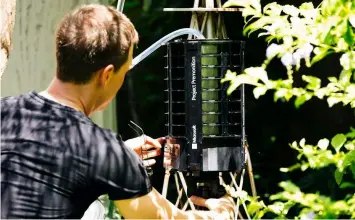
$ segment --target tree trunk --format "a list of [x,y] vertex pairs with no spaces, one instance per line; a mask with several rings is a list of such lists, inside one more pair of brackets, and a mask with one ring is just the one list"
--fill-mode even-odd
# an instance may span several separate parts
[[6,68],[8,62],[9,54],[11,49],[12,43],[12,38],[15,21],[16,4],[16,0],[0,0],[0,80]]
[[[41,91],[47,88],[54,76],[56,71],[55,48],[55,33],[56,27],[62,17],[68,12],[82,4],[94,3],[109,4],[111,0],[47,0],[43,1],[37,0],[21,0],[17,2],[16,9],[17,14],[13,40],[13,50],[9,59],[7,68],[2,78],[1,93],[2,97],[22,94],[31,91]],[[114,100],[105,111],[94,114],[92,118],[98,125],[109,129],[116,130],[116,106]],[[14,0],[0,0],[1,2],[14,2]]]

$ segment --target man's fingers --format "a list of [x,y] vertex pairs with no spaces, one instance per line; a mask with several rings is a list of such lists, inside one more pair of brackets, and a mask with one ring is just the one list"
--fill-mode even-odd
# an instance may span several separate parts
[[191,196],[190,199],[192,203],[198,206],[205,207],[207,207],[208,209],[206,202],[207,200],[201,197],[195,196]]
[[161,154],[161,150],[159,149],[154,149],[156,150],[144,151],[143,154],[143,159],[146,159],[158,156]]
[[145,140],[146,140],[144,145],[143,148],[144,150],[148,150],[152,148],[162,148],[162,146],[160,142],[158,140],[160,139],[154,139],[148,136],[145,136]]
[[153,165],[157,162],[156,161],[155,159],[150,159],[148,160],[143,160],[143,163],[145,167],[148,167]]
[[164,137],[160,137],[156,139],[161,145],[165,142],[166,138]]

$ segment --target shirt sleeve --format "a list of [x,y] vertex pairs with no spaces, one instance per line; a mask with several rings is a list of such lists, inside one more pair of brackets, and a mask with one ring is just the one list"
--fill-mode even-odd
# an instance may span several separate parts
[[149,177],[145,167],[142,161],[135,152],[128,148],[119,135],[109,141],[111,143],[103,147],[99,147],[97,155],[98,159],[96,165],[96,169],[94,177],[100,188],[108,194],[110,200],[120,200],[134,198],[148,194],[152,189]]

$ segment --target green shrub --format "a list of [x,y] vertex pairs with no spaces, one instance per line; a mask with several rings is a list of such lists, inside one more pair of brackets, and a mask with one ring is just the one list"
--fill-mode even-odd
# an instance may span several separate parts
[[[313,98],[326,100],[330,108],[336,104],[342,104],[344,108],[355,108],[355,53],[354,49],[355,41],[355,2],[346,0],[324,0],[318,7],[314,7],[312,3],[304,3],[299,7],[288,5],[281,5],[274,2],[262,7],[259,0],[229,0],[223,7],[237,6],[242,8],[242,13],[246,23],[243,33],[249,35],[254,32],[259,32],[258,37],[264,36],[269,44],[266,53],[266,60],[259,66],[246,68],[243,73],[227,72],[222,82],[231,81],[227,94],[231,94],[240,84],[246,84],[254,86],[253,93],[256,100],[268,91],[273,91],[275,101],[282,98],[287,101],[293,101],[296,108]],[[283,190],[269,198],[273,203],[267,206],[263,201],[247,196],[242,198],[248,205],[248,212],[255,218],[261,218],[267,213],[271,213],[279,218],[300,218],[304,217],[333,219],[338,218],[355,218],[355,193],[347,193],[342,200],[334,201],[331,196],[323,195],[317,192],[313,193],[305,193],[296,185],[290,181],[285,181],[278,184]],[[321,139],[315,147],[306,143],[305,139],[293,143],[289,146],[298,152],[298,163],[288,168],[281,168],[280,172],[290,172],[296,170],[306,171],[310,169],[315,170],[331,166],[335,167],[334,177],[340,189],[355,188],[355,129],[350,127],[350,132],[346,134],[339,133],[330,139]],[[342,70],[336,77],[329,77],[326,83],[314,75],[304,75],[300,74],[300,68],[303,63],[309,68],[314,64],[321,61],[330,54],[340,54],[339,60]],[[285,79],[270,80],[266,70],[271,61],[276,58],[280,59],[286,70]],[[301,76],[306,86],[302,87],[295,86],[293,77],[296,73]],[[289,211],[292,207],[299,210],[297,215],[290,216]]]

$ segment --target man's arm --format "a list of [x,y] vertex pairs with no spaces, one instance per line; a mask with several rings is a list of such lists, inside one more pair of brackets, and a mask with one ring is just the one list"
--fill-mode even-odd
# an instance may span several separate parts
[[127,147],[120,137],[116,141],[112,141],[110,145],[102,146],[97,153],[98,159],[95,165],[94,180],[96,185],[101,186],[101,190],[106,192],[109,196],[110,200],[114,200],[117,207],[125,218],[130,219],[197,219],[212,219],[216,217],[219,219],[229,219],[229,212],[233,210],[234,202],[227,197],[219,199],[206,199],[194,197],[192,200],[196,205],[208,207],[212,211],[192,211],[184,212],[176,207],[161,195],[152,187],[145,167],[135,152]]
[[204,206],[210,209],[210,211],[183,211],[179,209],[162,196],[162,195],[154,189],[146,195],[132,199],[119,200],[115,201],[115,204],[125,219],[231,219],[234,207],[234,203],[232,199],[228,197],[226,197],[219,199],[205,199],[196,197],[192,198],[192,202],[200,206]]

